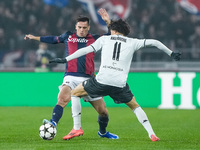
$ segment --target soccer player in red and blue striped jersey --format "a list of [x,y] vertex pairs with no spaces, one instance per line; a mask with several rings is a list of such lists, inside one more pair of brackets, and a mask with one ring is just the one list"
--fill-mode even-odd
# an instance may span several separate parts
[[[73,128],[69,134],[63,137],[64,140],[68,140],[74,137],[79,136],[84,134],[84,133],[81,127],[81,108],[80,99],[75,98],[71,97],[71,90],[75,88],[78,84],[88,79],[94,75],[94,53],[89,53],[89,54],[73,60],[66,65],[65,74],[62,85],[59,92],[57,105],[54,108],[51,121],[44,119],[43,123],[44,122],[49,122],[56,126],[61,118],[63,113],[63,108],[67,105],[70,100],[72,101],[72,113],[74,124]],[[64,43],[66,50],[66,56],[70,55],[79,49],[88,46],[93,43],[96,39],[100,37],[100,35],[95,35],[88,33],[90,27],[89,22],[89,18],[84,16],[78,18],[75,26],[76,32],[74,33],[69,31],[59,36],[45,36],[39,37],[41,36],[26,35],[24,39],[31,39],[36,40],[42,42],[53,44]],[[99,131],[103,137],[114,139],[118,139],[117,135],[107,132],[106,129],[109,120],[108,116],[108,112],[106,108],[105,103],[102,97],[93,98],[86,96],[87,97],[82,97],[85,101],[89,101],[99,114],[98,120],[99,124]],[[105,9],[100,9],[98,12],[104,21],[109,25],[110,21],[109,17]]]
[[[76,34],[78,33],[69,32],[67,32],[59,36],[51,37],[52,38],[52,43],[65,43],[66,47],[66,56],[69,56],[80,48],[85,47],[91,44],[98,38],[99,38],[99,35],[93,35],[88,33],[86,36],[86,37],[81,37]],[[76,59],[68,64],[67,66],[66,64],[65,76],[68,75],[84,77],[90,77],[94,75],[94,53],[90,53],[86,55],[85,56],[78,59]],[[44,42],[48,42],[48,40],[50,37],[42,37],[41,36],[40,41]],[[77,28],[81,28],[83,27],[78,26]],[[78,30],[80,29],[76,29]],[[84,34],[82,35],[84,36]]]

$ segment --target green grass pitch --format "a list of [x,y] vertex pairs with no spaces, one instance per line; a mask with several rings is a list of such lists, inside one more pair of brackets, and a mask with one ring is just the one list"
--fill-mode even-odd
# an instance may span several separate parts
[[161,110],[154,108],[144,108],[145,111],[152,125],[155,132],[162,141],[156,142],[151,142],[147,135],[147,134],[143,127],[138,121],[134,113],[132,113],[130,109],[126,107],[108,107],[109,115],[109,123],[107,130],[118,135],[120,139],[116,140],[112,140],[98,137],[97,132],[98,131],[97,114],[92,107],[82,107],[82,126],[84,131],[84,135],[67,141],[62,140],[62,137],[66,135],[72,128],[71,108],[69,107],[65,108],[63,116],[58,125],[57,134],[55,138],[50,141],[46,141],[40,138],[38,130],[44,118],[50,119],[53,107],[0,107],[0,149],[5,150],[78,150],[138,150],[187,150],[196,150],[200,149],[200,109],[194,110]]

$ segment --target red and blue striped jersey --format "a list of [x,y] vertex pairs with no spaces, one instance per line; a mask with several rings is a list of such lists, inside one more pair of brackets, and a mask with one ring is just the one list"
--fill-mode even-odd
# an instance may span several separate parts
[[[87,34],[87,36],[85,37],[78,37],[76,33],[73,33],[68,31],[68,32],[65,33],[59,36],[44,36],[40,38],[41,43],[42,42],[55,44],[60,43],[64,43],[65,45],[66,52],[66,56],[68,56],[70,55],[79,49],[90,45],[91,44],[98,38],[101,36],[99,35]],[[88,54],[73,60],[69,61],[66,65],[65,72],[65,76],[68,75],[79,76],[86,77],[93,76],[94,74],[94,53],[90,53]]]

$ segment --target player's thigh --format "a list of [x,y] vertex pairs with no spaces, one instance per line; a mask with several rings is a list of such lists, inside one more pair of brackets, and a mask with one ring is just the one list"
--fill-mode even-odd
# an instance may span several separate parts
[[71,91],[71,95],[74,96],[80,97],[85,96],[87,96],[88,95],[86,91],[85,91],[83,86],[81,82],[78,86]]
[[73,89],[77,86],[84,81],[88,79],[89,78],[84,77],[80,77],[68,75],[69,76],[65,76],[63,80],[63,82],[61,86],[59,86],[60,91],[61,90],[63,85],[69,86],[72,90]]
[[132,110],[133,110],[140,105],[136,102],[134,95],[132,99],[130,102],[126,103],[125,104]]
[[101,99],[94,101],[89,101],[90,103],[98,113],[102,116],[108,115],[108,113],[105,102],[104,101],[102,97]]
[[58,95],[58,100],[70,101],[71,97],[71,88],[69,86],[65,85],[63,85]]

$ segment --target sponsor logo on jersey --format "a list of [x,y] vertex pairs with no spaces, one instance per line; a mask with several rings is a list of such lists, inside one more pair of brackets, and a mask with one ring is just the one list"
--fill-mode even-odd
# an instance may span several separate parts
[[87,39],[83,38],[73,38],[70,36],[69,35],[68,42],[71,42],[76,43],[74,42],[83,43],[87,43],[89,41]]
[[113,69],[119,71],[123,71],[123,69],[121,68],[110,66],[104,65],[103,68]]

